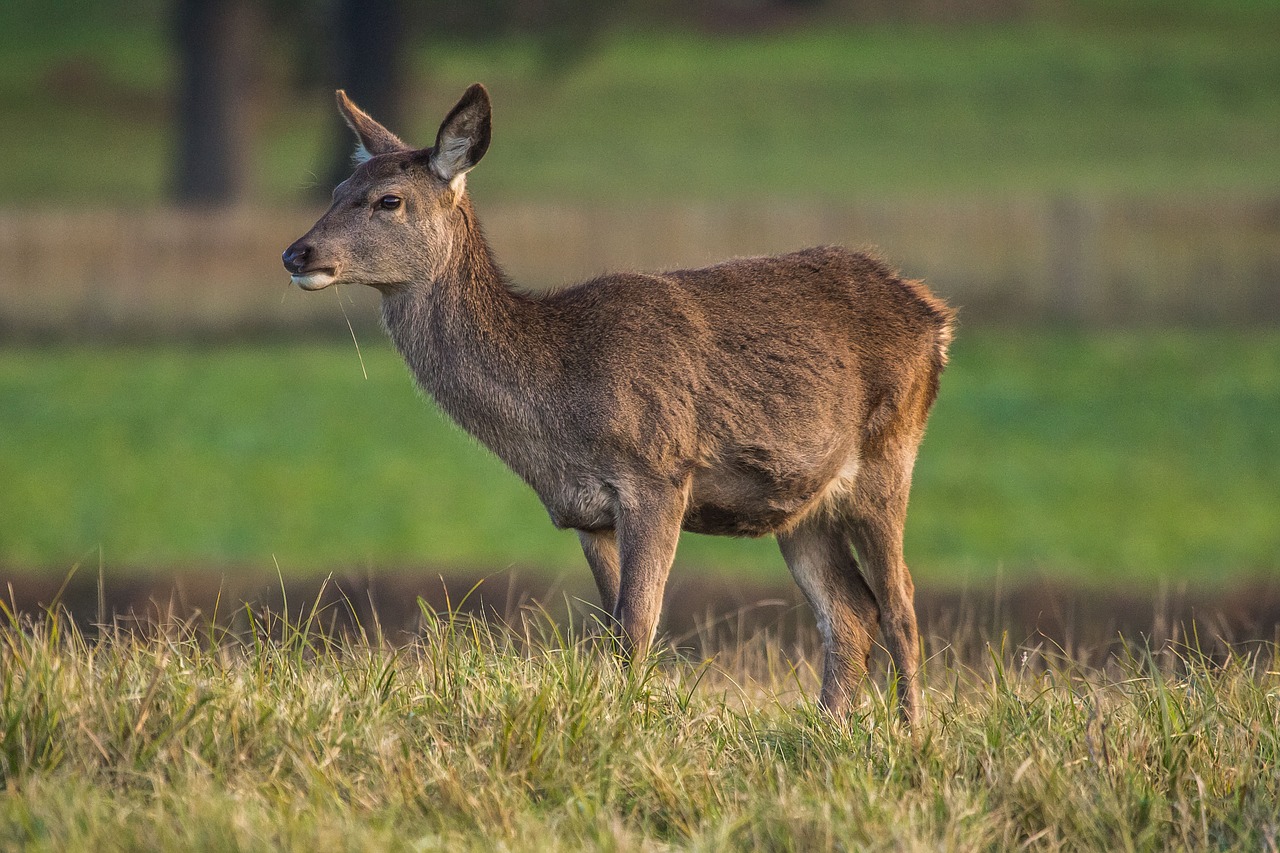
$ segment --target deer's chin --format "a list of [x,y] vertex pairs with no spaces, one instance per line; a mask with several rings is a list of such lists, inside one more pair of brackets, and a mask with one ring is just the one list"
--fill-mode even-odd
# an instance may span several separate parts
[[291,275],[291,281],[302,289],[308,291],[317,291],[333,285],[337,280],[336,276],[328,271],[315,271],[307,274],[295,274]]

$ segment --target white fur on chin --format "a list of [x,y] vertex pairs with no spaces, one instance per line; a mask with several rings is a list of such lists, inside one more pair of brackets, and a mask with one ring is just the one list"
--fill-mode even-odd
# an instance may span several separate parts
[[295,274],[291,276],[291,281],[302,289],[310,291],[320,290],[333,284],[336,280],[335,276],[326,272],[314,272],[307,274]]

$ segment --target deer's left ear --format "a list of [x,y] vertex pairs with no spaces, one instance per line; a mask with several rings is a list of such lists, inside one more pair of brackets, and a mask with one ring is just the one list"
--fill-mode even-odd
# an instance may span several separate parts
[[436,175],[450,183],[456,191],[461,189],[465,174],[479,162],[489,146],[491,134],[491,102],[487,91],[483,85],[476,83],[469,87],[441,124],[435,146],[429,151],[429,165]]
[[354,104],[343,90],[336,90],[336,97],[339,110],[348,125],[357,136],[358,146],[352,157],[358,165],[377,155],[407,150],[407,146],[396,136]]

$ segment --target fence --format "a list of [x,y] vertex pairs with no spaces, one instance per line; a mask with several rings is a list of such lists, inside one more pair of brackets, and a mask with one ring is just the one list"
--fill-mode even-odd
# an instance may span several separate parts
[[[772,253],[825,242],[875,250],[961,307],[964,323],[1013,322],[1108,325],[1173,323],[1197,325],[1262,325],[1280,321],[1280,199],[1106,200],[1076,197],[1056,199],[891,200],[844,205],[753,202],[725,204],[657,203],[610,207],[547,203],[480,203],[481,215],[496,252],[516,282],[535,289],[563,285],[614,269],[658,270],[711,263],[732,256]],[[239,209],[219,213],[160,210],[0,211],[0,333],[6,338],[70,338],[142,335],[175,337],[323,330],[346,333],[337,295],[302,293],[290,288],[278,257],[285,246],[307,229],[319,211]],[[343,297],[352,321],[367,327],[376,323],[376,293],[353,290]]]

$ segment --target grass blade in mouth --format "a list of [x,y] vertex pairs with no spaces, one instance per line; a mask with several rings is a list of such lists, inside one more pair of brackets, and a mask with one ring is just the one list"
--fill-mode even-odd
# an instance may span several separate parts
[[350,332],[362,370],[363,375],[365,380],[368,380],[367,370],[365,366],[357,339],[352,325],[342,302],[341,296],[337,288],[333,288],[337,297],[339,306]]

